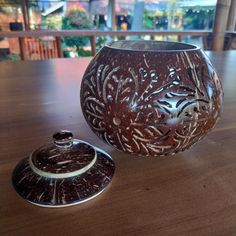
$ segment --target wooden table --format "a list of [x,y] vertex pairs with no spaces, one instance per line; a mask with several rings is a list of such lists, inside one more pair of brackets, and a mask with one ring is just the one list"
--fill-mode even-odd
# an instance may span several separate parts
[[[214,130],[206,138],[191,149],[173,157],[151,158],[138,158],[116,151],[98,139],[89,128],[84,119],[81,112],[79,98],[79,92],[81,79],[90,58],[78,59],[62,59],[43,61],[4,63],[0,64],[0,156],[0,235],[113,235],[147,235],[182,236],[187,235],[210,236],[236,235],[236,51],[209,54],[222,80],[225,94],[224,109],[223,117]],[[62,129],[68,129],[73,131],[75,136],[87,141],[104,149],[112,155],[116,164],[116,172],[112,183],[104,193],[95,199],[86,203],[72,207],[57,209],[49,209],[33,206],[19,197],[14,190],[11,184],[11,173],[16,164],[33,150],[49,141],[53,132]]]

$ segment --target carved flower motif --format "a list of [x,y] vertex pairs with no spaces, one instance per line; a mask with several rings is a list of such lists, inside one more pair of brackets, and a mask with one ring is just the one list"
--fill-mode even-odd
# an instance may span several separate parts
[[[187,68],[188,83],[185,82],[179,73],[180,68],[169,67],[165,80],[159,78],[159,74],[157,70],[151,70],[147,67],[140,67],[138,70],[128,66],[128,72],[119,66],[109,65],[94,63],[86,73],[82,83],[81,96],[81,103],[84,115],[89,124],[96,134],[111,145],[125,152],[156,156],[169,154],[184,150],[203,137],[212,126],[218,116],[219,107],[216,106],[217,92],[220,86],[219,80],[210,64],[208,68],[202,66],[189,64]],[[206,84],[205,79],[212,81]],[[183,63],[187,64],[187,57]]]

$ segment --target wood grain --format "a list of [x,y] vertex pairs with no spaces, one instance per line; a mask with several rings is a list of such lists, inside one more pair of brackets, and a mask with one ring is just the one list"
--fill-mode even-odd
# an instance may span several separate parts
[[[139,158],[119,152],[108,146],[96,137],[89,128],[84,119],[81,112],[79,98],[79,89],[82,76],[91,58],[75,59],[57,59],[45,61],[40,61],[5,63],[0,64],[0,155],[0,235],[119,235],[125,235],[204,236],[212,235],[217,236],[236,235],[236,89],[236,51],[208,53],[222,80],[225,95],[224,102],[224,112],[222,118],[214,130],[202,141],[197,144],[191,149],[173,157],[153,158]],[[11,173],[17,163],[34,149],[50,140],[50,136],[56,131],[62,129],[71,129],[75,136],[102,148],[109,152],[114,158],[116,165],[116,172],[112,183],[104,193],[92,201],[77,206],[60,209],[47,209],[34,206],[26,202],[17,195],[11,184]]]

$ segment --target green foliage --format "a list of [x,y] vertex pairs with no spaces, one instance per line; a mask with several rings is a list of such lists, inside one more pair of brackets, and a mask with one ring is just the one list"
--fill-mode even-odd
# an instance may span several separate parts
[[7,58],[9,61],[16,61],[20,60],[20,55],[17,53],[12,53],[8,55]]
[[92,56],[92,55],[91,51],[89,51],[81,49],[82,50],[80,50],[77,52],[76,52],[72,50],[63,50],[64,57],[67,58],[83,57],[88,57]]
[[[20,6],[20,2],[22,1],[10,0],[1,0],[0,3],[1,1],[1,5],[8,6],[13,7],[11,6],[15,6],[19,7]],[[39,1],[37,0],[33,0],[35,1],[29,1],[28,3],[30,7],[38,7],[38,3]]]
[[84,50],[80,50],[78,53],[79,56],[84,57],[88,57],[92,56],[92,55],[91,51]]
[[105,44],[107,42],[107,38],[104,36],[99,36],[101,37],[96,37],[96,49],[97,51],[101,49]]
[[[92,28],[92,24],[88,16],[84,11],[77,9],[72,9],[63,17],[62,22],[62,29],[70,30],[83,29],[90,29]],[[79,52],[80,49],[84,46],[88,44],[89,38],[87,37],[79,37],[81,38],[75,37],[64,37],[64,41],[67,46],[70,47],[76,47],[77,51]]]
[[151,17],[149,13],[145,8],[144,12],[143,21],[143,25],[144,29],[149,29],[147,30],[154,29],[155,27],[155,25],[153,21],[153,17],[152,16]]
[[214,16],[214,9],[209,9],[211,8],[206,9],[202,9],[195,7],[197,8],[186,10],[184,16],[184,28],[189,29],[199,29],[197,30],[204,29],[208,29],[212,28],[213,24]]
[[43,18],[42,21],[42,25],[45,25],[49,28],[47,29],[54,30],[60,30],[62,26],[62,16],[58,15],[50,15],[48,16]]

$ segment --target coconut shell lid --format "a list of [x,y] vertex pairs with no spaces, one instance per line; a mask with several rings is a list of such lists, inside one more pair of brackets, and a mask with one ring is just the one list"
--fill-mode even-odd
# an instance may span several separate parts
[[54,134],[53,137],[54,142],[41,147],[33,152],[29,157],[21,161],[16,167],[13,172],[12,179],[13,185],[18,194],[28,201],[39,206],[50,207],[60,207],[72,205],[87,201],[95,197],[105,189],[111,180],[115,170],[114,162],[108,154],[100,149],[92,146],[88,143],[77,139],[73,139],[73,134],[69,131],[61,131]]

